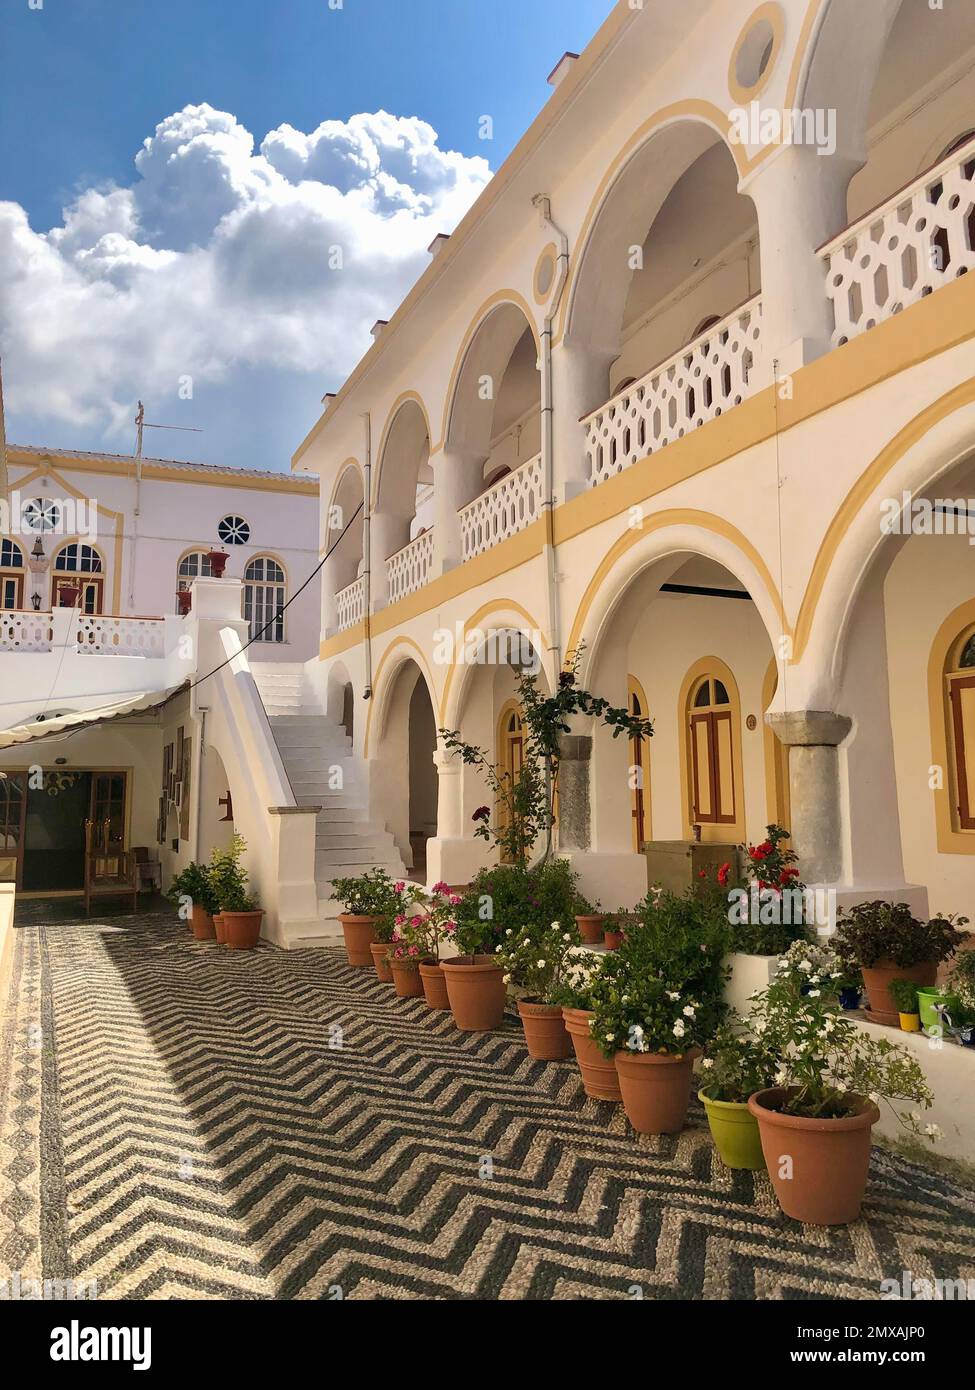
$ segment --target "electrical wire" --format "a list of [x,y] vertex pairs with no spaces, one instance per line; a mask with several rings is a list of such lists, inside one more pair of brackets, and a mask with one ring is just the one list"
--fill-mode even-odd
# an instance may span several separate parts
[[341,543],[364,506],[364,500],[358,506],[334,544],[329,548],[313,571],[283,606],[276,611],[269,621],[242,645],[239,651],[202,677],[188,685],[185,689],[194,690],[233,661],[275,623],[320,572],[326,562]]

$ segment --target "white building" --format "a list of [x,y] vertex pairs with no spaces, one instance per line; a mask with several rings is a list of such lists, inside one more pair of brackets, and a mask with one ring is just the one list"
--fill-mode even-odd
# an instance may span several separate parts
[[[975,576],[975,337],[975,64],[975,7],[918,0],[621,1],[583,54],[558,63],[550,101],[452,236],[434,241],[429,266],[295,453],[294,467],[321,477],[323,576],[320,650],[302,669],[276,681],[239,655],[238,580],[197,580],[191,631],[194,671],[233,662],[179,701],[184,736],[206,749],[202,810],[191,797],[187,844],[202,852],[218,831],[210,791],[226,782],[274,939],[288,945],[328,931],[330,879],[375,862],[461,883],[489,858],[470,821],[486,790],[477,773],[445,755],[437,729],[454,728],[513,768],[520,753],[513,669],[478,657],[491,630],[519,634],[536,651],[549,686],[574,650],[590,689],[655,719],[649,748],[579,728],[562,763],[558,847],[578,865],[584,890],[613,908],[646,892],[645,843],[758,840],[771,820],[791,827],[805,877],[852,901],[881,895],[949,911],[970,911],[975,888]],[[167,664],[145,689],[165,694],[179,670]],[[920,520],[905,525],[904,497],[923,503]],[[91,737],[125,738],[118,723]]]

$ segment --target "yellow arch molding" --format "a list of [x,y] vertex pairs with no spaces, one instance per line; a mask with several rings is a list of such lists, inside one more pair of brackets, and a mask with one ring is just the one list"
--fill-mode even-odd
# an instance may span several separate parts
[[320,549],[320,554],[324,554],[328,548],[331,531],[327,524],[328,518],[331,514],[337,495],[339,487],[349,469],[354,467],[359,475],[360,489],[364,490],[364,469],[358,458],[351,456],[344,460],[337,471],[335,481],[331,493],[327,510],[325,516],[326,523],[325,540]]
[[431,443],[431,456],[443,450],[447,437],[449,420],[454,400],[458,379],[467,355],[482,325],[490,312],[503,303],[510,303],[521,310],[532,332],[537,349],[541,351],[541,340],[534,313],[524,296],[511,288],[496,292],[485,300],[476,311],[471,320],[461,346],[455,358],[443,404],[441,437],[435,446]]
[[[112,607],[112,613],[118,615],[120,611],[123,559],[124,529],[124,513],[104,507],[96,501],[96,511],[114,524]],[[87,494],[70,483],[52,464],[47,467],[37,467],[34,471],[23,478],[16,481],[15,485],[18,491],[28,486],[36,479],[54,479],[69,494],[75,498],[88,501]]]
[[688,705],[692,689],[704,677],[714,677],[722,681],[728,691],[732,713],[732,756],[734,787],[735,820],[733,824],[701,824],[703,842],[742,842],[746,839],[745,794],[743,767],[740,694],[736,679],[730,667],[718,657],[704,657],[694,663],[684,677],[678,699],[679,748],[682,802],[682,820],[685,839],[693,840],[690,729]]
[[942,788],[933,790],[937,848],[940,853],[975,855],[975,833],[955,829],[952,816],[952,783],[950,763],[950,742],[947,723],[948,717],[945,682],[948,659],[955,643],[962,633],[975,622],[975,598],[965,601],[951,612],[938,629],[929,654],[927,677],[931,748],[931,765],[942,768]]
[[577,648],[588,615],[596,596],[616,562],[645,536],[655,531],[678,525],[691,525],[716,534],[727,540],[746,556],[756,569],[773,603],[780,622],[782,634],[788,636],[790,631],[781,597],[770,572],[761,555],[747,538],[726,520],[698,511],[686,509],[675,509],[656,514],[645,521],[641,529],[632,528],[616,540],[599,564],[579,604],[566,647],[567,655]]
[[375,691],[379,689],[383,671],[392,657],[403,648],[412,649],[406,659],[413,659],[420,669],[427,684],[432,707],[434,703],[435,685],[423,651],[413,639],[405,636],[400,636],[384,651],[373,677],[373,685],[374,697],[369,703],[363,749],[363,757],[368,756],[374,711],[376,707]]
[[426,426],[428,442],[432,444],[432,433],[428,411],[420,394],[412,389],[403,392],[398,396],[388,411],[381,435],[376,457],[375,480],[373,486],[373,506],[378,505],[379,488],[386,447],[393,424],[403,406],[410,402],[417,404],[421,411]]
[[841,543],[869,496],[895,464],[936,425],[952,414],[975,401],[975,378],[971,378],[934,402],[902,428],[867,468],[850,490],[834,516],[820,546],[800,607],[796,625],[791,664],[796,664],[801,658],[809,639],[817,606],[822,595],[828,573]]
[[[538,633],[541,637],[544,650],[549,648],[548,638],[534,618],[523,606],[514,601],[506,599],[497,599],[486,603],[464,622],[464,633],[469,633],[481,623],[483,619],[495,613],[515,613],[524,619],[528,631]],[[445,722],[450,692],[454,676],[459,667],[456,660],[448,669],[440,706],[440,720],[442,726]]]

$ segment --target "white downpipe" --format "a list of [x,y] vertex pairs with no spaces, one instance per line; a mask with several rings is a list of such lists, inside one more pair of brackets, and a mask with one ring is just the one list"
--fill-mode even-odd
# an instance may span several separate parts
[[558,575],[554,528],[554,457],[552,343],[554,321],[558,313],[568,275],[569,259],[569,244],[567,235],[552,221],[550,200],[546,195],[536,195],[532,201],[539,211],[542,222],[558,239],[559,251],[555,284],[549,308],[544,319],[541,340],[541,435],[543,474],[543,492],[542,507],[545,520],[545,542],[550,640],[554,675],[557,680],[561,664],[561,608],[558,589]]
[[363,415],[365,435],[363,526],[363,576],[365,671],[364,699],[371,699],[372,693],[371,603],[371,475],[372,457],[371,414],[367,412]]
[[196,792],[194,846],[194,860],[199,863],[201,854],[201,828],[203,807],[202,782],[205,752],[206,722],[207,708],[199,707],[198,711],[199,719],[197,745],[194,758],[195,764],[194,775]]

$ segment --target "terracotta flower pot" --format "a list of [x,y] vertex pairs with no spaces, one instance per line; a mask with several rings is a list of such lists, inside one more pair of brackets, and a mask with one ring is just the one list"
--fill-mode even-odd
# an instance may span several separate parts
[[738,1103],[713,1100],[700,1091],[698,1096],[705,1109],[714,1143],[722,1162],[731,1169],[763,1170],[766,1166],[757,1120],[749,1109],[747,1102]]
[[506,993],[502,970],[490,955],[457,956],[441,963],[447,985],[447,992],[456,1027],[462,1031],[484,1032],[500,1028],[503,1019]]
[[375,926],[378,919],[372,915],[339,914],[339,920],[342,925],[348,964],[352,967],[371,967],[373,963],[370,947],[375,938]]
[[228,553],[222,550],[217,549],[207,552],[207,557],[210,563],[212,577],[219,579],[224,577],[225,568],[229,558]]
[[526,1043],[529,1055],[536,1060],[560,1060],[568,1057],[572,1050],[572,1041],[566,1029],[561,1007],[520,1000],[517,1005],[524,1029]]
[[393,979],[392,973],[387,958],[391,943],[373,941],[368,945],[378,980],[384,983],[391,983]]
[[614,930],[605,930],[603,934],[603,939],[605,947],[611,951],[619,950],[623,943],[623,932]]
[[248,950],[255,949],[259,941],[261,925],[264,914],[263,910],[236,912],[223,911],[223,916],[224,943],[230,950]]
[[784,1088],[771,1088],[754,1094],[747,1104],[757,1120],[770,1179],[783,1212],[797,1221],[818,1225],[846,1225],[858,1219],[867,1182],[872,1141],[871,1128],[881,1118],[877,1107],[862,1098],[850,1097],[857,1106],[856,1112],[838,1119],[816,1119],[783,1114],[775,1109],[789,1094]]
[[622,1100],[617,1070],[614,1062],[605,1058],[590,1035],[589,1023],[594,1016],[592,1011],[564,1008],[562,1012],[566,1029],[570,1037],[580,1069],[586,1095],[594,1099],[618,1102]]
[[937,963],[929,961],[909,966],[898,966],[890,961],[881,961],[870,967],[861,967],[866,992],[868,996],[871,1021],[895,1027],[899,1026],[898,1011],[890,996],[888,988],[895,979],[903,979],[921,987],[935,985],[937,975]]
[[583,942],[592,945],[601,943],[603,939],[603,930],[604,916],[600,915],[576,915],[575,920]]
[[676,1133],[684,1127],[690,1098],[693,1062],[701,1053],[701,1049],[692,1046],[680,1056],[624,1051],[615,1052],[615,1061],[625,1111],[630,1124],[638,1133],[649,1134]]
[[226,944],[226,939],[223,921],[223,914],[219,912],[213,914],[213,921],[215,934],[218,944]]
[[192,608],[192,592],[189,589],[177,591],[176,596],[179,616],[188,616]]
[[423,997],[424,993],[423,983],[420,977],[419,968],[416,964],[408,964],[388,957],[388,963],[392,974],[392,978],[396,995],[401,998]]
[[440,963],[434,960],[425,960],[420,963],[419,972],[424,997],[429,1008],[440,1011],[447,1011],[451,1008],[447,990],[446,979]]
[[195,939],[200,940],[214,939],[216,934],[213,918],[202,906],[195,903],[192,908],[191,925],[192,933]]

